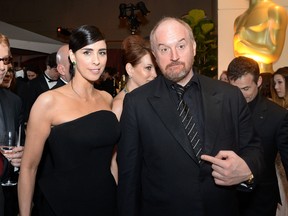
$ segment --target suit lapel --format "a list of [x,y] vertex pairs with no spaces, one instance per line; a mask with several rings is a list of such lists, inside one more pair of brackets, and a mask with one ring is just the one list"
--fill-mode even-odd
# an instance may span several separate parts
[[[159,83],[158,88],[155,92],[154,97],[148,98],[152,106],[165,126],[170,132],[185,151],[198,165],[197,159],[194,154],[190,143],[188,139],[184,129],[178,117],[178,113],[164,81],[162,77],[162,79],[158,79]],[[203,79],[199,76],[200,83],[202,91],[201,92],[203,106],[204,122],[204,153],[209,155],[212,151],[217,137],[218,132],[220,129],[219,125],[221,122],[220,118],[222,110],[223,102],[223,93],[217,93],[214,89],[210,82],[208,84],[205,80],[209,78]]]
[[218,132],[220,128],[220,126],[221,120],[219,119],[221,115],[223,103],[222,104],[223,99],[223,95],[222,93],[218,93],[214,90],[213,85],[209,85],[212,83],[206,83],[204,79],[202,79],[199,75],[199,82],[200,80],[202,98],[204,119],[204,143],[203,141],[204,147],[204,154],[206,154],[210,155],[212,151],[215,144]]
[[154,97],[148,98],[149,101],[151,105],[165,126],[167,128],[177,141],[178,143],[191,158],[197,163],[197,159],[193,153],[191,145],[188,139],[182,124],[179,118],[178,119],[178,114],[175,106],[167,88],[164,80],[160,78],[157,80],[160,82],[158,86],[160,87],[155,91]]
[[42,78],[39,83],[40,83],[42,93],[43,92],[48,91],[49,90],[49,86],[43,74],[42,77]]
[[[223,96],[222,94],[218,94],[215,92],[208,89],[207,89],[204,84],[203,86],[201,82],[202,94],[202,98],[204,118],[204,150],[204,154],[206,154],[210,155],[214,147],[218,132],[221,127],[219,124],[219,118],[221,115],[222,106]],[[206,90],[203,90],[203,88],[206,88]]]
[[13,130],[15,129],[14,118],[13,119],[14,113],[13,114],[14,109],[14,105],[11,101],[11,97],[10,99],[9,96],[6,91],[9,91],[7,90],[1,89],[1,103],[3,115],[5,127],[6,127],[6,130]]

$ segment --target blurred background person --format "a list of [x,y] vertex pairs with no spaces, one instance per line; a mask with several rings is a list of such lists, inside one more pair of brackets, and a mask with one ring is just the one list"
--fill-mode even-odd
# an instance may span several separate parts
[[114,77],[115,76],[117,71],[116,68],[106,66],[99,80],[99,82],[96,81],[94,87],[100,90],[102,90],[106,91],[113,97],[115,97],[117,93],[116,90],[116,81]]
[[60,75],[60,77],[57,82],[55,86],[51,87],[54,89],[62,86],[66,84],[70,81],[71,77],[69,70],[70,66],[69,59],[69,46],[70,45],[66,44],[62,46],[61,46],[57,52],[56,56],[57,70]]
[[145,39],[138,35],[130,35],[124,39],[122,43],[123,57],[123,62],[125,66],[125,69],[128,75],[128,79],[122,91],[121,90],[113,100],[113,111],[116,115],[119,120],[122,112],[123,101],[126,94],[156,78],[157,77],[156,68],[156,64],[155,59],[151,51],[149,41]]
[[273,99],[274,101],[283,107],[287,109],[288,109],[288,67],[284,67],[277,69],[277,70],[273,75],[273,85],[275,92]]
[[279,190],[275,166],[275,160],[278,150],[280,154],[287,174],[288,174],[288,112],[282,107],[262,95],[259,90],[262,84],[262,77],[260,74],[258,63],[253,59],[242,56],[233,59],[228,66],[228,78],[230,83],[240,89],[247,102],[252,115],[254,126],[261,139],[261,144],[264,151],[264,155],[265,169],[263,173],[259,178],[259,182],[252,192],[249,193],[240,191],[238,195],[240,203],[240,215],[243,216],[275,216],[278,203],[281,203]]
[[28,88],[27,99],[26,103],[27,102],[24,119],[26,123],[28,120],[30,111],[32,107],[32,106],[40,94],[41,94],[49,90],[54,86],[55,86],[57,82],[60,75],[57,69],[56,57],[56,53],[51,53],[53,54],[48,55],[46,62],[46,70],[40,74],[34,79],[29,82]]
[[[275,102],[286,109],[288,109],[288,67],[281,67],[276,70],[276,71],[273,75],[273,86],[272,97]],[[276,168],[277,172],[280,191],[282,205],[278,205],[277,214],[277,216],[287,216],[288,214],[288,184],[287,179],[285,174],[285,170],[283,164],[279,155],[277,155],[276,162]]]
[[31,65],[33,64],[29,65],[26,67],[25,68],[26,77],[28,81],[30,81],[38,77],[38,76],[41,72],[40,67],[37,65]]
[[[126,71],[129,77],[123,89],[117,95],[113,100],[112,110],[116,115],[119,121],[121,116],[123,105],[124,98],[126,94],[156,78],[157,75],[155,67],[156,63],[153,55],[150,48],[150,42],[138,35],[130,35],[123,40],[122,44],[123,58],[123,62],[125,66]],[[117,156],[117,149],[115,148],[113,157],[116,158]],[[114,176],[115,174],[117,180],[118,178],[118,172],[114,172]],[[116,163],[113,167],[117,167]]]
[[16,89],[15,90],[16,86],[16,80],[14,70],[12,66],[10,65],[8,68],[7,72],[1,84],[0,83],[0,87],[8,89],[15,93]]
[[[5,131],[19,131],[19,127],[22,126],[23,121],[22,110],[22,105],[20,97],[15,94],[11,91],[5,87],[0,87],[0,135],[3,135]],[[2,187],[0,184],[0,215],[11,216],[17,216],[19,211],[18,207],[17,186],[3,186],[4,195],[5,199],[5,205],[3,205]],[[13,148],[12,152],[8,151],[9,152],[4,151],[0,153],[0,181],[1,179],[1,175],[3,172],[3,160],[9,163],[13,166],[9,171],[15,174],[14,178],[18,179],[18,172],[21,162],[24,146],[18,146]],[[8,70],[11,66],[12,60],[12,56],[10,50],[10,46],[9,39],[4,35],[0,33],[0,84],[1,84]],[[22,131],[21,136],[24,137],[24,132]],[[2,154],[2,153],[5,155],[5,159]],[[15,166],[18,170],[16,172]]]

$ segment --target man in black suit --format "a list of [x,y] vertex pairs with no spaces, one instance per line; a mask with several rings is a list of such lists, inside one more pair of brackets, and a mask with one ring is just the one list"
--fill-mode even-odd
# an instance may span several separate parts
[[280,203],[280,197],[278,184],[275,167],[275,160],[278,150],[281,156],[282,161],[287,175],[288,169],[288,111],[275,103],[259,94],[259,89],[262,83],[262,78],[259,69],[258,63],[252,59],[245,57],[237,57],[231,61],[228,67],[228,78],[231,84],[238,87],[242,92],[248,104],[251,111],[255,127],[261,139],[261,143],[264,150],[264,154],[265,168],[257,186],[253,191],[249,193],[239,192],[240,208],[242,216],[253,216],[257,215],[266,216],[275,216],[278,202]]
[[[156,24],[150,35],[151,47],[162,74],[152,81],[127,94],[124,100],[121,122],[122,133],[118,148],[119,180],[118,190],[119,216],[173,216],[177,215],[186,216],[210,216],[214,215],[231,216],[239,215],[238,203],[236,193],[241,183],[248,189],[252,188],[258,180],[262,170],[263,154],[259,138],[254,132],[251,115],[246,102],[239,89],[226,83],[208,78],[195,73],[192,68],[196,49],[196,45],[191,28],[183,21],[176,18],[166,17]],[[185,88],[184,99],[190,110],[195,122],[199,137],[197,145],[201,147],[199,151],[194,152],[191,141],[189,140],[177,110],[178,102],[178,89]]]
[[[22,105],[20,97],[8,90],[4,88],[0,88],[0,136],[4,134],[5,131],[18,131],[19,127],[22,123]],[[1,184],[0,185],[0,216],[14,216],[18,215],[18,207],[17,190],[17,186],[6,186],[3,188],[4,194],[4,199]],[[12,62],[12,57],[10,51],[10,44],[8,38],[4,35],[0,33],[0,85],[2,82],[8,69],[8,65]],[[20,165],[24,147],[22,146],[17,146],[12,151],[7,154],[3,153],[5,157],[0,152],[0,183],[4,178],[3,177],[5,173],[5,164],[10,163],[15,167],[20,167]],[[5,197],[5,205],[3,203]]]
[[57,69],[56,57],[56,53],[51,53],[53,54],[48,55],[46,63],[46,69],[43,73],[39,75],[34,79],[29,82],[28,88],[27,103],[25,112],[25,122],[29,121],[28,120],[30,111],[34,103],[40,94],[51,89],[54,85],[55,86],[60,75]]

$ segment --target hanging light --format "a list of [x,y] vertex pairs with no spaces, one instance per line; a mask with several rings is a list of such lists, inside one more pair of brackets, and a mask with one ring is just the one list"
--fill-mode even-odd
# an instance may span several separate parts
[[139,10],[143,16],[147,16],[150,12],[147,8],[144,2],[140,1],[135,5],[130,3],[130,4],[121,3],[119,6],[119,12],[120,10],[119,19],[128,19],[128,22],[130,26],[130,30],[131,34],[135,34],[137,30],[141,23],[138,19],[136,13],[135,15],[134,11]]

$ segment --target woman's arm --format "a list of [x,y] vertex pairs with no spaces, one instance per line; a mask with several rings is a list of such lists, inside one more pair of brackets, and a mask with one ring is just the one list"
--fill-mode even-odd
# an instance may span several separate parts
[[37,170],[42,154],[45,142],[50,132],[52,115],[51,112],[51,108],[53,103],[53,99],[50,95],[45,93],[44,95],[40,95],[34,104],[31,110],[29,119],[27,127],[27,133],[25,143],[25,148],[22,159],[19,179],[18,182],[18,193],[20,216],[30,216],[31,212],[31,207],[33,195],[34,191],[35,181]]

